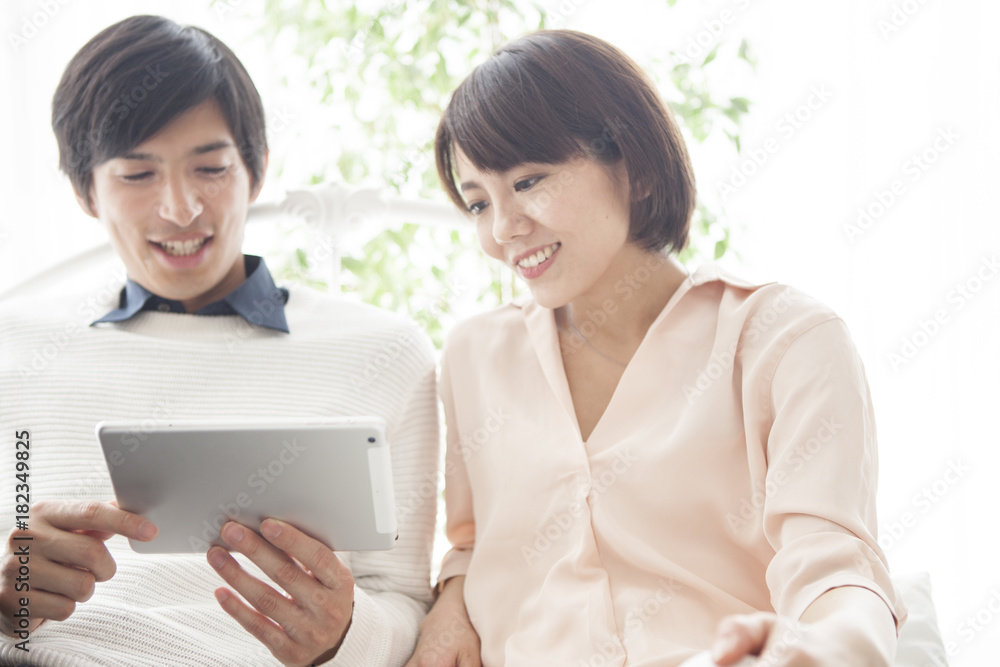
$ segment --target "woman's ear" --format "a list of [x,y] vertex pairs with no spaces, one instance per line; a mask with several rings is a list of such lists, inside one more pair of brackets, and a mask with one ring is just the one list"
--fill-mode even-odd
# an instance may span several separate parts
[[620,187],[626,188],[628,194],[628,198],[631,203],[642,201],[650,196],[651,189],[648,183],[644,181],[641,177],[632,177],[628,172],[624,159],[620,159],[612,168],[612,175],[618,183]]
[[644,200],[650,196],[651,192],[651,187],[643,178],[635,178],[629,179],[630,197],[630,202],[639,202]]

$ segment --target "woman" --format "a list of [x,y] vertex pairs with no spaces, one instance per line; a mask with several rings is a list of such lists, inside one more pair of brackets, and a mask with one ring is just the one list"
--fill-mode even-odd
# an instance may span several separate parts
[[458,87],[437,131],[436,152],[439,174],[452,199],[474,218],[485,254],[511,265],[527,283],[532,297],[463,322],[450,335],[443,358],[441,388],[448,428],[446,471],[447,532],[453,547],[442,566],[440,597],[426,620],[413,665],[478,665],[477,633],[484,665],[675,665],[707,648],[721,666],[755,654],[769,657],[768,665],[888,665],[905,611],[893,588],[875,536],[876,445],[871,402],[861,362],[842,321],[824,305],[785,285],[750,285],[709,266],[689,275],[670,254],[685,247],[695,194],[691,164],[676,123],[641,70],[618,49],[589,35],[568,31],[542,31],[502,47]]

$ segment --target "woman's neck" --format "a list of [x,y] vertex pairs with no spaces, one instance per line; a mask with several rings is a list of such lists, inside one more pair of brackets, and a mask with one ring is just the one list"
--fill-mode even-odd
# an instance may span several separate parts
[[651,325],[688,274],[676,259],[669,255],[655,253],[635,248],[620,255],[597,284],[562,308],[557,309],[556,317],[561,329],[569,328],[570,322],[590,343],[610,349],[619,348],[634,349],[643,338]]

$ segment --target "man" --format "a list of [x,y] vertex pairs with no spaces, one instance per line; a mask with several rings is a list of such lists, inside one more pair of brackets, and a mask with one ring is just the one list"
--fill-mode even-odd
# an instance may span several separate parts
[[[53,100],[53,122],[62,164],[83,210],[103,223],[128,274],[125,286],[110,299],[90,292],[0,304],[0,428],[4,466],[23,461],[24,478],[5,467],[0,525],[12,527],[0,559],[0,664],[229,665],[402,665],[409,656],[430,597],[428,573],[436,502],[411,503],[400,522],[397,546],[389,552],[336,554],[286,523],[267,519],[257,533],[230,521],[221,531],[230,551],[215,546],[203,555],[150,556],[133,553],[124,539],[154,540],[157,526],[104,500],[114,496],[93,428],[98,420],[131,421],[153,428],[172,419],[376,415],[387,420],[397,499],[412,499],[423,482],[435,478],[438,449],[433,357],[428,341],[414,325],[371,307],[353,304],[300,287],[277,289],[262,259],[240,252],[248,207],[261,189],[267,158],[263,109],[255,87],[235,55],[211,34],[158,17],[136,15],[104,30],[83,47],[68,65]],[[365,373],[391,347],[397,354],[378,374]],[[14,521],[27,513],[26,527]]]

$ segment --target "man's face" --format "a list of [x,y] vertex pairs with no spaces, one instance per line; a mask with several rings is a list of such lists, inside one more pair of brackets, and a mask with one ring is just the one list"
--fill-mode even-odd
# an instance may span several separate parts
[[246,279],[241,248],[248,206],[257,197],[259,186],[251,191],[251,175],[243,162],[224,116],[215,99],[210,99],[175,118],[157,134],[132,149],[128,154],[104,162],[94,169],[90,199],[92,213],[81,198],[81,205],[106,225],[112,245],[123,262],[130,278],[160,297],[180,300],[190,313],[228,294]]

